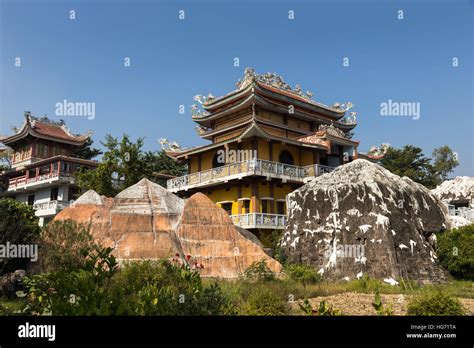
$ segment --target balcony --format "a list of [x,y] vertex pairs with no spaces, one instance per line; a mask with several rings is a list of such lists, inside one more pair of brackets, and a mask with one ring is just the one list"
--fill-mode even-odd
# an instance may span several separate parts
[[303,167],[281,163],[258,159],[249,160],[223,166],[171,179],[167,181],[167,189],[172,192],[177,192],[197,187],[204,187],[219,183],[250,176],[264,176],[268,178],[277,178],[283,181],[303,183],[305,178],[317,176],[333,171],[334,167],[331,167],[317,164]]
[[286,222],[286,215],[277,214],[255,213],[250,213],[248,214],[230,215],[232,222],[237,226],[247,229],[259,228],[260,229],[284,229]]
[[39,217],[55,215],[60,211],[64,209],[69,206],[69,202],[65,201],[54,200],[52,201],[43,202],[39,203],[35,203],[33,206],[34,211],[35,209],[35,215]]
[[47,186],[52,183],[74,183],[74,177],[72,172],[64,172],[58,173],[58,171],[54,171],[52,172],[28,178],[27,179],[26,175],[10,179],[9,182],[8,191],[26,190],[33,187],[36,188],[40,187]]

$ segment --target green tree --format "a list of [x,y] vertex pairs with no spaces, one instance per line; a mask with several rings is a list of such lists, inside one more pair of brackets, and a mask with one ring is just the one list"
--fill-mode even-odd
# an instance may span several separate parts
[[[19,202],[10,198],[0,199],[0,244],[4,245],[8,242],[11,244],[30,244],[35,242],[39,236],[40,230],[38,223],[38,218],[35,216],[34,211],[31,206]],[[26,267],[28,260],[26,259],[10,259],[6,258],[0,261],[0,273],[7,272]]]
[[116,138],[107,134],[102,144],[106,149],[101,162],[95,170],[84,170],[79,172],[76,176],[78,185],[82,191],[91,189],[102,195],[113,196],[122,190],[136,183],[141,179],[145,178],[157,182],[154,173],[161,173],[173,175],[183,175],[186,167],[178,165],[175,161],[168,157],[164,151],[152,152],[154,151],[144,152],[142,149],[144,142],[144,138],[138,138],[136,142],[131,141],[128,135],[125,133],[120,141]]
[[103,153],[102,151],[96,148],[92,147],[93,142],[91,138],[88,138],[86,142],[82,145],[77,147],[73,149],[72,156],[75,157],[90,160]]
[[430,158],[425,157],[420,148],[410,145],[405,145],[402,149],[398,149],[391,147],[389,147],[385,155],[380,162],[384,167],[393,173],[402,176],[406,176],[419,183],[429,188],[433,188],[437,186],[438,181]]
[[438,175],[440,179],[440,183],[448,179],[448,174],[452,172],[455,167],[459,165],[456,154],[446,145],[439,148],[434,149],[433,154],[433,161],[434,159],[433,166],[434,172]]
[[473,224],[449,230],[439,234],[437,244],[437,253],[441,263],[453,276],[469,280],[474,280],[474,224]]

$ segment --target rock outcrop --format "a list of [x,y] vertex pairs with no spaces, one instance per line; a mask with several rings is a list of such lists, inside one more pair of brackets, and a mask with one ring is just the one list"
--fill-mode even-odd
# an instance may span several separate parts
[[444,202],[453,204],[462,203],[469,204],[472,200],[474,203],[474,177],[460,176],[453,179],[445,181],[434,189],[433,188],[432,193]]
[[191,256],[193,262],[203,263],[204,267],[200,272],[203,276],[229,278],[236,278],[253,262],[265,259],[270,269],[276,273],[281,272],[281,265],[267,255],[256,241],[248,238],[234,226],[226,212],[217,206],[205,195],[198,193],[185,201],[171,193],[164,188],[144,178],[138,183],[122,191],[114,198],[105,198],[92,191],[85,192],[71,207],[65,209],[56,216],[55,220],[71,219],[88,226],[95,239],[103,245],[113,247],[115,255],[119,261],[168,258],[178,254]]
[[2,295],[10,299],[16,298],[16,292],[19,291],[24,290],[23,281],[26,275],[25,270],[16,270],[16,271],[4,274],[0,278],[0,287],[2,291]]
[[302,263],[314,266],[323,277],[335,280],[360,278],[364,275],[384,280],[395,285],[397,281],[410,279],[422,282],[440,282],[445,280],[446,274],[437,261],[435,252],[430,242],[432,234],[450,227],[446,209],[428,189],[406,177],[401,178],[376,164],[360,159],[339,167],[332,172],[313,179],[305,185],[287,196],[288,215],[288,225],[282,239],[282,246],[290,262]]

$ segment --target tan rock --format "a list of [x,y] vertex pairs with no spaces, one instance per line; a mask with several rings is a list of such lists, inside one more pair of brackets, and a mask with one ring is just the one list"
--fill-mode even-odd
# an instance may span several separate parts
[[115,247],[114,253],[119,261],[168,258],[178,253],[183,256],[188,255],[192,257],[191,262],[203,263],[204,267],[201,271],[203,277],[237,278],[253,262],[264,259],[271,270],[278,274],[281,270],[281,265],[266,254],[258,243],[247,238],[234,226],[226,212],[217,206],[205,195],[198,193],[185,201],[171,193],[164,188],[144,178],[143,180],[119,193],[114,199],[102,197],[93,191],[88,191],[70,207],[65,209],[56,216],[55,220],[71,219],[86,225],[96,240],[103,245]]

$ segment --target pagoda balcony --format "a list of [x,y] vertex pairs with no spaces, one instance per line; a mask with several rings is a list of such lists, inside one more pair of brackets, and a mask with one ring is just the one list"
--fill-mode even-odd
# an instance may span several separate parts
[[232,222],[237,226],[241,227],[245,229],[256,229],[254,228],[263,229],[283,229],[285,228],[287,216],[282,214],[255,213],[250,213],[248,214],[230,215]]
[[275,178],[280,179],[284,182],[289,182],[304,183],[305,179],[311,177],[318,176],[332,171],[334,167],[317,164],[303,167],[265,160],[259,159],[248,160],[186,175],[168,180],[167,185],[168,190],[175,193],[183,190],[186,191],[193,188],[212,186],[217,183],[224,183],[234,179],[238,180],[244,177],[257,176],[263,176],[269,179]]
[[51,184],[55,184],[74,183],[74,172],[62,172],[55,171],[39,175],[31,177],[27,177],[26,175],[10,179],[9,182],[8,191],[25,191],[31,188],[32,189],[49,186]]
[[56,215],[59,212],[69,206],[69,202],[65,201],[56,200],[52,200],[52,201],[43,202],[39,203],[34,203],[33,208],[35,211],[35,215],[39,217]]

